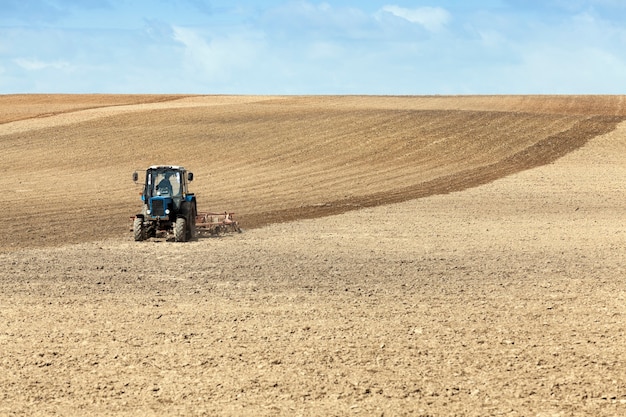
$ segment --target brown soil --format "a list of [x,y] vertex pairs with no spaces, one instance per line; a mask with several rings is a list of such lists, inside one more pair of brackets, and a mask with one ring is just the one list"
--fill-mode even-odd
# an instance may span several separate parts
[[[0,239],[0,361],[0,415],[618,415],[626,413],[624,242],[626,107],[623,96],[348,97],[167,96],[0,96],[0,154],[6,195],[17,196],[8,206],[5,232]],[[140,207],[139,188],[132,183],[130,173],[156,163],[182,164],[193,171],[200,210],[236,211],[245,233],[178,244],[157,240],[135,243],[128,232],[129,218]]]

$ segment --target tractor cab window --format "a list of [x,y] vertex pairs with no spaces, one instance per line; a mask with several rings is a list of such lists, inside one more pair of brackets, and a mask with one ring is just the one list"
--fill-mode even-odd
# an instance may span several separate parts
[[171,197],[175,197],[180,195],[181,187],[181,176],[180,172],[167,171],[156,172],[153,183],[154,185],[153,195],[156,196]]

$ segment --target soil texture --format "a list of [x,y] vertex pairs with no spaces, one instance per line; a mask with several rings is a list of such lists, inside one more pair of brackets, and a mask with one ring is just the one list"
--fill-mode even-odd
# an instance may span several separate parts
[[[7,203],[0,256],[0,416],[84,415],[89,416],[283,416],[344,415],[391,416],[614,416],[626,414],[626,228],[623,223],[626,206],[626,102],[623,96],[461,96],[457,97],[8,95],[0,98],[0,160]],[[129,220],[140,208],[141,185],[132,183],[131,174],[154,164],[181,164],[196,174],[191,186],[203,211],[235,211],[244,232],[178,243],[157,239],[134,243]]]

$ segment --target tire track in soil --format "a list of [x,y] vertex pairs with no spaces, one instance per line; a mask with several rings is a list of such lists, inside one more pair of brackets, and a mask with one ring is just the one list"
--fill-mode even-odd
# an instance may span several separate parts
[[337,200],[323,204],[263,212],[241,216],[241,222],[251,229],[262,227],[271,224],[336,215],[358,209],[402,202],[438,194],[445,194],[460,191],[482,185],[519,172],[548,164],[583,146],[592,138],[615,130],[616,126],[626,118],[619,116],[593,116],[575,124],[571,129],[549,137],[513,155],[493,164],[463,171],[424,182],[417,185],[369,195]]

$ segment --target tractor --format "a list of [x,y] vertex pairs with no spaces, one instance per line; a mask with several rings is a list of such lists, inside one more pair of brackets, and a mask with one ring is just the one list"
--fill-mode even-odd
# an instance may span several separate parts
[[[141,241],[160,235],[167,235],[173,233],[176,242],[185,242],[190,240],[195,236],[197,208],[195,195],[188,192],[188,183],[193,180],[193,173],[187,171],[183,166],[163,165],[153,165],[146,170],[145,181],[142,196],[143,205],[141,213],[133,217],[133,232],[135,241]],[[133,181],[137,182],[140,174],[133,172]]]

